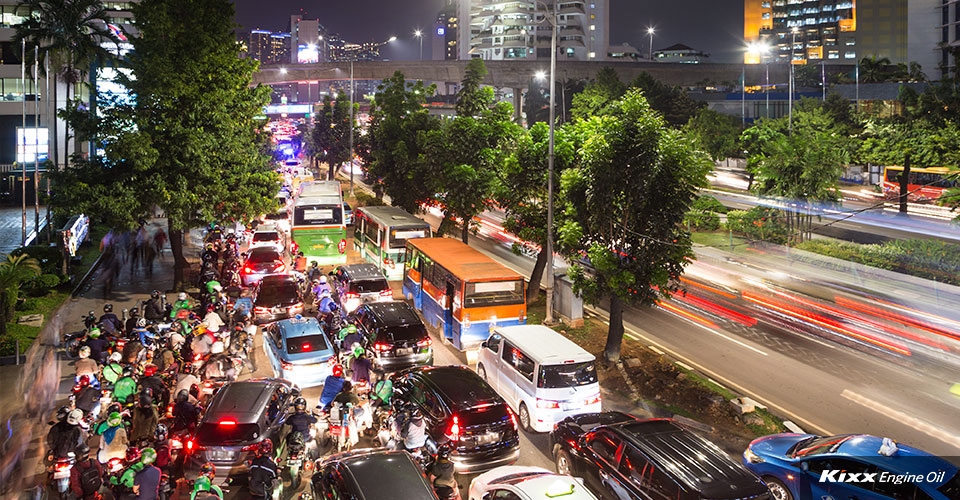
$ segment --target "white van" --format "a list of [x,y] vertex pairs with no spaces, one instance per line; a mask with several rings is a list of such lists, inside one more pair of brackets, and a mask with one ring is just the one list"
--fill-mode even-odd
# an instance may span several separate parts
[[601,398],[594,356],[556,331],[541,325],[519,325],[495,328],[479,350],[477,373],[493,387],[517,413],[521,425],[525,430],[535,432],[550,432],[557,422],[569,416],[584,413],[601,411]]

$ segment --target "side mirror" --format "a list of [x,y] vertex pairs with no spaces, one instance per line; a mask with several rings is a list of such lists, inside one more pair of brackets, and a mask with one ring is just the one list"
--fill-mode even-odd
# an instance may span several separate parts
[[809,471],[809,464],[806,462],[801,462],[801,469],[806,472]]
[[488,345],[487,340],[485,340],[481,342],[481,347],[484,348],[489,348]]

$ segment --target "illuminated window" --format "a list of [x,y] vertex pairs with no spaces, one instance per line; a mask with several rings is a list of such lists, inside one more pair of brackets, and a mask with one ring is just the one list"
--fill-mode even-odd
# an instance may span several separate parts
[[589,52],[588,54],[588,58],[592,58],[590,59],[596,58],[596,53],[594,52]]
[[596,25],[591,24],[590,26],[590,30],[593,31],[597,30],[596,29]]

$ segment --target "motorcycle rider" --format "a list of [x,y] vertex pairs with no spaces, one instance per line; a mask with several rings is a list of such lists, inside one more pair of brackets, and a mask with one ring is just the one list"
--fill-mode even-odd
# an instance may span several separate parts
[[225,324],[220,316],[215,310],[215,306],[211,304],[206,306],[206,314],[203,319],[202,323],[210,333],[215,335],[220,332],[221,327],[225,325]]
[[101,330],[95,326],[90,328],[83,346],[90,348],[90,358],[99,363],[102,363],[105,359],[105,353],[110,344],[108,341],[101,338]]
[[154,465],[157,457],[157,452],[152,448],[148,447],[141,450],[140,470],[136,472],[133,481],[132,490],[137,496],[137,500],[157,500],[159,497],[159,488],[162,475],[160,469]]
[[138,392],[137,382],[134,378],[134,370],[132,366],[124,366],[122,376],[118,379],[114,385],[114,400],[125,405],[133,402],[132,399]]
[[82,443],[78,448],[76,452],[76,462],[70,472],[70,488],[76,498],[80,500],[93,500],[99,497],[98,492],[103,482],[103,468],[100,463],[90,457],[90,448],[86,443]]
[[177,301],[174,303],[170,313],[169,318],[174,319],[178,317],[178,312],[181,310],[192,311],[192,305],[190,300],[188,296],[185,292],[180,292],[178,295]]
[[137,325],[137,320],[141,318],[139,310],[137,307],[134,307],[129,310],[130,315],[127,319],[124,325],[125,329],[124,330],[127,334],[131,333]]
[[95,429],[95,434],[100,435],[101,439],[98,448],[98,461],[102,464],[108,463],[111,458],[124,458],[129,443],[121,415],[117,412],[111,412],[105,421],[101,422]]
[[305,273],[307,269],[307,260],[302,251],[299,251],[294,262],[294,270],[301,273]]
[[[313,287],[312,291],[315,297],[321,297],[325,293],[330,294],[332,290],[328,283],[327,277],[323,274],[319,274],[319,276],[313,279]],[[320,273],[319,269],[316,265],[316,262],[314,262],[314,266],[311,270],[316,269],[316,273]]]
[[279,477],[279,469],[273,458],[273,444],[271,439],[267,438],[260,442],[257,456],[250,463],[250,472],[249,487],[252,499],[265,499],[270,497],[275,482]]
[[459,486],[455,479],[455,470],[454,463],[449,459],[451,448],[449,444],[445,443],[439,446],[437,453],[437,457],[430,469],[428,476],[432,478],[434,488],[446,486],[455,490],[459,490]]
[[253,304],[250,291],[245,288],[240,291],[240,296],[234,304],[232,310],[234,314],[234,320],[238,322],[245,322],[250,316],[253,308]]
[[325,378],[322,391],[319,402],[317,406],[327,412],[330,406],[336,397],[340,392],[345,382],[343,378],[343,369],[341,365],[337,364],[332,367],[331,375]]
[[153,405],[149,392],[144,392],[139,395],[137,406],[132,411],[132,422],[130,436],[132,442],[137,443],[142,439],[152,439],[157,425],[159,422],[159,416],[156,409]]
[[217,341],[214,335],[206,330],[206,328],[201,325],[197,330],[196,336],[194,338],[191,342],[190,347],[192,351],[195,355],[198,354],[202,357],[211,354],[211,349],[214,343]]
[[194,488],[190,496],[190,500],[195,500],[198,494],[204,492],[212,493],[222,500],[223,498],[223,492],[218,486],[212,483],[212,481],[215,476],[215,468],[213,464],[209,462],[205,462],[201,467],[199,476],[195,482]]
[[109,360],[102,370],[103,380],[110,388],[114,387],[118,379],[122,376],[123,370],[123,365],[121,364],[122,356],[120,352],[115,352],[110,355]]
[[370,373],[372,366],[372,362],[366,355],[365,350],[358,344],[354,344],[353,357],[350,362],[351,374],[351,380],[355,383],[363,383],[370,384]]
[[186,429],[192,434],[200,415],[200,408],[189,401],[190,397],[188,391],[185,389],[178,392],[176,402],[172,410],[173,422],[171,432],[178,432]]
[[169,391],[166,385],[158,374],[159,367],[152,363],[148,363],[144,368],[143,375],[140,380],[141,392],[149,391],[152,398],[152,402],[156,404],[161,408],[165,408],[169,400]]
[[317,284],[316,281],[323,275],[318,265],[317,261],[311,261],[309,269],[306,272],[307,277],[312,283]]
[[338,338],[340,341],[340,349],[344,351],[352,349],[355,344],[362,344],[363,338],[358,332],[357,327],[353,324],[348,324],[338,332]]
[[146,318],[137,318],[134,324],[134,327],[131,331],[131,335],[137,337],[141,345],[146,346],[153,345],[153,341],[158,337],[147,328],[147,322]]
[[321,293],[320,298],[318,305],[318,314],[324,315],[336,312],[338,308],[336,302],[332,299],[329,291],[325,291]]
[[154,465],[164,471],[170,462],[170,446],[168,440],[169,433],[165,424],[159,423],[156,428],[154,434],[153,445],[152,445],[156,452],[156,458]]
[[415,451],[425,446],[427,441],[426,423],[419,409],[413,408],[410,412],[409,416],[402,425],[400,431],[403,441],[404,448],[408,451]]
[[290,431],[287,435],[286,439],[288,444],[297,438],[297,433],[303,442],[307,442],[310,437],[309,428],[317,422],[317,418],[305,412],[307,404],[305,398],[300,397],[295,400],[294,405],[295,412],[286,419],[285,424],[290,425]]
[[107,327],[108,333],[115,335],[121,332],[124,326],[119,317],[113,313],[113,305],[109,303],[106,303],[103,308],[104,314],[100,316],[98,323],[106,327]]
[[75,453],[80,446],[85,440],[85,434],[80,425],[83,415],[82,410],[78,409],[70,410],[65,417],[54,424],[50,429],[46,437],[47,444],[53,459],[67,457],[70,452]]
[[236,378],[236,371],[232,361],[229,356],[224,353],[224,346],[222,341],[216,341],[211,346],[209,359],[201,366],[200,373],[200,377],[204,380],[221,379],[225,378],[232,381]]
[[151,297],[144,306],[143,314],[145,318],[154,323],[160,322],[167,318],[166,312],[161,299],[161,293],[157,290],[151,291]]
[[100,400],[102,395],[102,391],[91,384],[89,375],[82,375],[77,384],[77,388],[74,389],[75,406],[84,412],[84,415],[92,416],[96,417],[99,413],[100,407]]
[[97,376],[100,371],[100,367],[97,361],[91,358],[92,351],[89,346],[84,346],[79,349],[78,354],[79,358],[75,363],[75,380],[79,381],[82,376],[87,376],[90,381],[97,383]]

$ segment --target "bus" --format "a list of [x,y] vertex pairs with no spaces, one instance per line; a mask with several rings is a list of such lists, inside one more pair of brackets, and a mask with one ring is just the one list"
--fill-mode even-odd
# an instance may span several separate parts
[[291,251],[295,254],[301,250],[309,263],[315,261],[322,266],[346,264],[346,226],[344,222],[342,192],[338,181],[306,181],[301,184],[291,210],[291,236],[292,242]]
[[432,236],[430,224],[398,207],[386,206],[373,206],[371,207],[360,207],[356,210],[354,218],[354,246],[367,260],[377,266],[389,280],[399,280],[403,278],[403,268],[406,240],[417,238],[428,238]]
[[[908,182],[908,200],[918,202],[932,201],[938,199],[949,189],[960,187],[960,170],[951,170],[945,167],[929,167],[923,168],[911,167]],[[905,167],[899,166],[885,166],[884,175],[881,183],[884,196],[889,199],[897,199],[900,195],[900,178]]]
[[497,327],[526,324],[525,283],[522,276],[458,240],[446,238],[417,238],[407,240],[404,262],[403,293],[422,314],[427,323],[441,330],[444,336],[458,349],[465,350],[479,344],[488,338],[490,331]]

